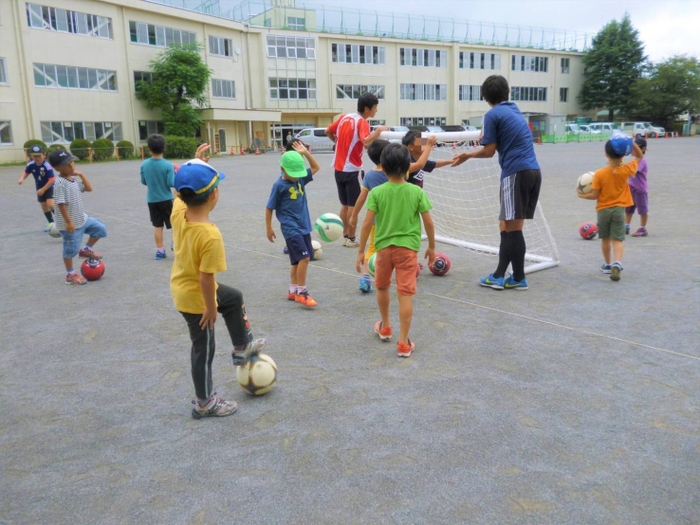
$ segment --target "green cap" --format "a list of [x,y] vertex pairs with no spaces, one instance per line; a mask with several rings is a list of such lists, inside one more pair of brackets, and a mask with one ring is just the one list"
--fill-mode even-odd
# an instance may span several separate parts
[[308,173],[307,172],[304,160],[301,154],[295,151],[288,151],[281,156],[280,165],[284,170],[288,176],[296,179],[306,177]]

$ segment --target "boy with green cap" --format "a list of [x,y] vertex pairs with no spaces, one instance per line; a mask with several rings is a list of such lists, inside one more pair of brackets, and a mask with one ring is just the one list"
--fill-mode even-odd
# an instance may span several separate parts
[[[295,141],[293,145],[294,151],[288,151],[282,155],[280,163],[282,175],[274,184],[266,208],[266,227],[268,240],[273,243],[276,237],[272,224],[272,214],[274,210],[279,222],[289,254],[291,265],[289,290],[287,294],[288,300],[297,302],[308,308],[314,308],[318,303],[309,295],[306,283],[306,277],[309,261],[313,252],[311,237],[312,226],[305,189],[306,185],[313,180],[313,175],[321,168],[317,161],[300,141]],[[310,168],[306,168],[304,157],[308,160]]]

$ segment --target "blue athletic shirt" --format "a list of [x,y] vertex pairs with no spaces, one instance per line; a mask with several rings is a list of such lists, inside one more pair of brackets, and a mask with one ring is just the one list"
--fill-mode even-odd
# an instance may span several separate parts
[[153,203],[173,200],[173,195],[170,188],[174,187],[174,168],[172,163],[162,158],[149,158],[142,163],[140,171],[141,183],[147,186],[147,203]]
[[266,208],[275,210],[277,219],[279,220],[282,233],[285,239],[298,235],[306,235],[311,233],[312,229],[305,188],[307,184],[313,181],[312,171],[307,168],[307,177],[291,180],[287,180],[280,176],[274,184]]
[[387,175],[382,171],[375,170],[371,170],[366,173],[364,178],[362,181],[361,186],[369,190],[370,191],[374,188],[388,181]]
[[53,170],[49,163],[45,161],[40,165],[37,165],[32,159],[27,165],[25,169],[25,173],[31,174],[34,178],[37,190],[39,190],[45,186],[51,178],[55,178]]
[[[427,160],[423,168],[409,174],[407,178],[407,182],[418,186],[422,188],[424,181],[424,173],[430,173],[434,170],[436,166],[436,162],[431,160]],[[411,163],[415,163],[417,159],[411,157]]]
[[514,102],[506,101],[495,106],[484,115],[482,144],[495,144],[499,155],[499,163],[502,169],[501,180],[522,170],[540,170],[534,151],[532,135],[527,122]]

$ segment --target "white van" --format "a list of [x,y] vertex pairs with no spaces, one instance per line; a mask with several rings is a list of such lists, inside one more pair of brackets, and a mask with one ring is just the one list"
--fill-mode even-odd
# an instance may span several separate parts
[[593,134],[599,134],[603,133],[608,134],[612,133],[613,129],[613,123],[605,122],[598,122],[589,124],[590,132]]
[[311,147],[312,152],[320,152],[327,151],[332,152],[336,144],[325,135],[326,128],[306,128],[297,133],[294,138],[302,141],[307,146]]

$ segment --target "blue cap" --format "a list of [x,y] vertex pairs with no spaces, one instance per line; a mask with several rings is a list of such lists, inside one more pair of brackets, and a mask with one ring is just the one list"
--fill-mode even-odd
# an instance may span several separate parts
[[613,151],[620,156],[624,156],[628,155],[632,152],[633,148],[633,139],[627,134],[620,130],[615,130],[611,133],[610,140]]
[[174,181],[175,189],[179,192],[183,189],[187,188],[191,190],[196,194],[200,196],[206,195],[218,186],[220,180],[224,179],[225,175],[219,172],[210,165],[199,159],[193,159],[181,165],[175,176]]

